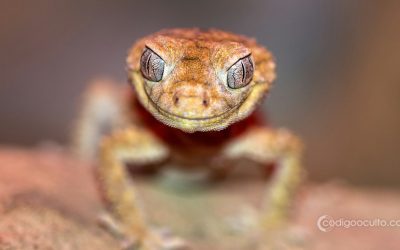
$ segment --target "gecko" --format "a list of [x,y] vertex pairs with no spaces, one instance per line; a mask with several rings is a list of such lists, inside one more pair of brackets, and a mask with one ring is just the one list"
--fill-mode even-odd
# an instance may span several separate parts
[[196,28],[166,29],[140,39],[129,49],[126,65],[130,87],[117,90],[109,84],[94,84],[87,93],[76,130],[75,143],[78,152],[98,158],[96,171],[100,189],[111,214],[116,220],[125,237],[134,239],[142,250],[168,249],[168,245],[162,237],[153,230],[143,215],[146,212],[141,210],[137,192],[132,183],[132,177],[125,163],[141,165],[145,169],[154,170],[154,166],[166,166],[171,163],[186,170],[205,168],[211,178],[223,178],[228,175],[238,159],[247,159],[257,166],[264,167],[276,164],[274,172],[266,185],[258,220],[260,228],[268,229],[285,222],[296,190],[302,178],[302,157],[303,145],[300,139],[288,130],[283,128],[272,128],[265,120],[260,112],[260,103],[269,91],[276,76],[274,58],[271,52],[251,38],[216,29],[202,30]]

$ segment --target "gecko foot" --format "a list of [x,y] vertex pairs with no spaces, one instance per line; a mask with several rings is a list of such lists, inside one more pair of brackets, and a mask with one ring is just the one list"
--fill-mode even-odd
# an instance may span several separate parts
[[184,240],[180,238],[175,236],[167,229],[163,229],[151,230],[148,235],[144,239],[140,239],[131,237],[127,237],[124,233],[122,228],[116,219],[108,213],[102,213],[99,217],[99,224],[115,237],[121,240],[121,249],[124,250],[188,250],[190,249]]
[[178,237],[174,236],[165,230],[154,230],[149,233],[144,239],[140,240],[125,240],[122,245],[122,250],[188,250],[190,249],[183,239]]

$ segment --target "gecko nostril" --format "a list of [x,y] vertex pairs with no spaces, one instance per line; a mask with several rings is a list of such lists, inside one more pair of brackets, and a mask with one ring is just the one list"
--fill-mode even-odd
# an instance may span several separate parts
[[203,106],[207,107],[209,104],[207,99],[203,99],[202,103],[203,105]]
[[174,103],[176,106],[179,102],[179,98],[180,97],[176,96],[174,98]]

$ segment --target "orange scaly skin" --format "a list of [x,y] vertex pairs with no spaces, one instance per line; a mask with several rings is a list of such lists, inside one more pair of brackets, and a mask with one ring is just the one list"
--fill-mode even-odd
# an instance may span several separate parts
[[[133,47],[127,59],[129,74],[131,78],[140,102],[152,115],[165,124],[178,128],[186,132],[220,130],[246,117],[256,108],[257,104],[268,90],[275,76],[274,70],[275,66],[272,56],[266,49],[260,46],[253,40],[240,36],[216,30],[211,30],[207,32],[202,32],[196,29],[186,30],[175,29],[160,32],[140,40]],[[255,67],[254,77],[250,84],[240,89],[229,89],[226,84],[227,71],[236,61],[248,55],[252,57]],[[160,84],[149,81],[143,78],[140,73],[140,58],[145,46],[149,47],[164,59],[167,63],[163,79]]]
[[[267,229],[282,223],[285,219],[295,190],[301,178],[301,142],[287,130],[268,128],[255,109],[270,88],[275,76],[275,64],[271,53],[252,39],[219,30],[179,29],[161,31],[137,41],[130,51],[127,60],[129,78],[134,91],[116,106],[121,110],[119,119],[123,125],[113,126],[116,130],[103,139],[99,151],[99,164],[98,173],[100,186],[112,214],[118,221],[122,234],[128,238],[135,239],[142,249],[171,249],[176,246],[177,241],[167,241],[150,230],[139,208],[135,190],[129,183],[130,176],[124,166],[125,162],[144,165],[166,162],[172,162],[181,167],[189,168],[209,166],[211,174],[217,176],[226,174],[227,169],[212,165],[218,162],[232,163],[241,158],[246,158],[261,166],[277,163],[278,167],[266,192],[263,209],[260,213],[260,227]],[[88,127],[95,127],[98,122],[97,116],[92,114],[91,119],[80,119],[75,145],[82,150],[93,140],[85,138],[85,134],[79,131],[88,131]],[[242,73],[235,76],[235,83],[244,84],[232,89],[228,83],[229,73],[234,64],[239,65],[238,72]],[[97,91],[98,100],[121,100],[121,98],[107,98],[107,87],[104,91]],[[83,109],[84,114],[91,113],[97,101],[89,101]],[[255,71],[250,77],[252,66]],[[152,54],[146,58],[146,53]]]

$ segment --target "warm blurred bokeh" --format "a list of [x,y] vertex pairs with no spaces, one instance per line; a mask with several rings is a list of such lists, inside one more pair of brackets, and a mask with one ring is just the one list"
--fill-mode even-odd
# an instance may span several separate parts
[[268,112],[274,124],[291,128],[305,139],[307,146],[306,164],[312,179],[321,180],[339,177],[356,184],[377,185],[399,185],[400,167],[400,68],[400,1],[322,1],[313,0],[299,1],[160,1],[41,1],[1,1],[0,8],[0,143],[31,146],[45,140],[51,140],[62,143],[67,142],[70,126],[78,107],[79,95],[91,79],[100,76],[106,76],[122,82],[126,81],[124,62],[127,49],[136,39],[163,28],[176,27],[214,27],[255,37],[275,54],[278,64],[278,80],[264,107]]

